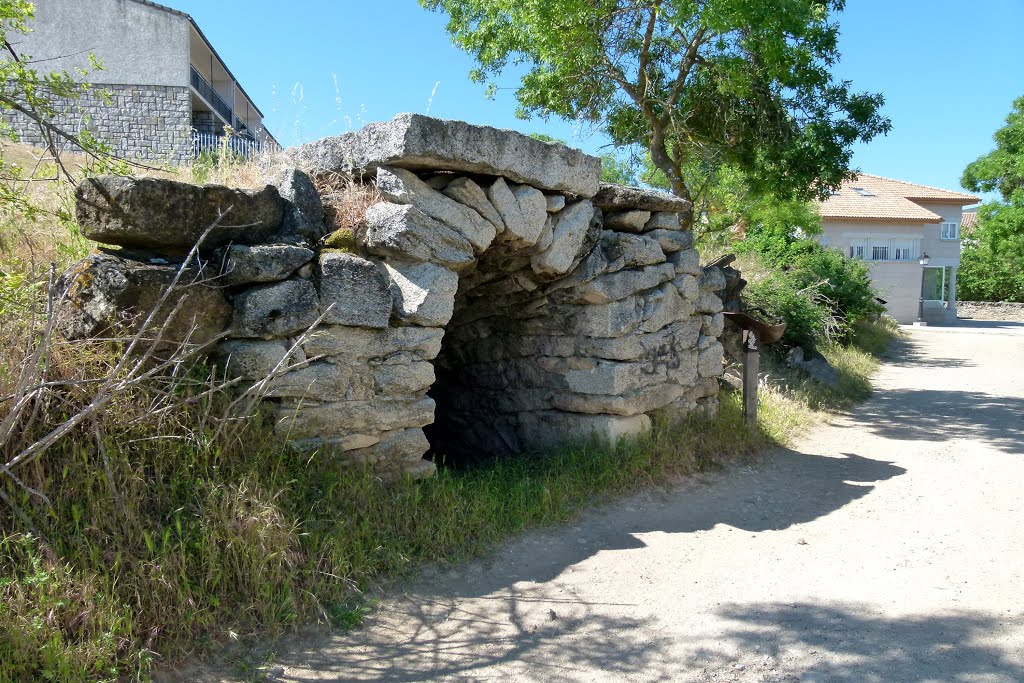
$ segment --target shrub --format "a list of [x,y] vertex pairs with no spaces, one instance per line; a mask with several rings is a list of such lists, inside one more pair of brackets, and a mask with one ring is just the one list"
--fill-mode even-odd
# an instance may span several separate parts
[[818,301],[813,290],[801,289],[788,277],[782,273],[777,273],[773,276],[751,282],[744,291],[744,297],[747,301],[748,307],[763,309],[767,316],[787,325],[782,341],[784,346],[801,346],[814,349],[816,342],[828,339],[835,330],[837,324],[829,308]]
[[801,248],[797,250],[788,273],[789,278],[799,289],[818,285],[817,290],[820,296],[827,300],[839,325],[838,338],[847,340],[857,322],[876,316],[884,311],[883,307],[878,303],[867,266],[861,261],[846,257],[837,250],[826,249],[815,243],[804,240]]
[[[812,331],[817,342],[827,338],[847,342],[858,322],[874,318],[885,310],[877,300],[867,267],[863,262],[846,257],[837,250],[827,249],[812,239],[790,239],[771,233],[755,233],[737,245],[737,251],[753,255],[771,273],[765,278],[773,281],[772,285],[755,284],[747,289],[746,297],[765,299],[762,308],[774,310],[780,319],[801,330],[783,338],[791,341],[797,336],[804,337]],[[796,292],[805,292],[803,304],[795,300]],[[792,296],[787,296],[779,290],[783,287],[791,289]],[[821,324],[809,325],[810,317],[816,317]]]

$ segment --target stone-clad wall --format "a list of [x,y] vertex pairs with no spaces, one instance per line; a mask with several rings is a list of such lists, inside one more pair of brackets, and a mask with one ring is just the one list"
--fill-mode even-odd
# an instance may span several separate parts
[[[191,97],[188,87],[135,85],[103,85],[95,88],[73,101],[59,103],[60,112],[51,122],[75,134],[83,129],[89,131],[98,139],[111,145],[116,154],[124,158],[179,163],[187,157],[190,151]],[[35,145],[44,144],[38,128],[27,117],[15,112],[4,112],[3,117],[19,134],[21,141]],[[109,101],[105,101],[100,92],[109,93]]]
[[[688,225],[690,203],[662,193],[599,184],[600,161],[560,145],[542,143],[517,133],[404,114],[395,119],[294,150],[291,161],[311,174],[343,170],[374,186],[384,200],[368,208],[365,224],[353,234],[325,235],[322,205],[305,173],[291,169],[260,193],[103,178],[80,187],[78,218],[87,236],[134,251],[97,255],[64,277],[73,294],[67,330],[92,335],[137,298],[143,271],[174,272],[174,253],[187,249],[225,206],[235,207],[204,241],[204,261],[187,296],[202,297],[181,310],[213,312],[174,322],[179,335],[202,317],[202,336],[227,333],[212,353],[229,374],[256,382],[271,377],[266,394],[276,409],[276,429],[297,448],[327,448],[347,462],[369,463],[383,474],[429,475],[434,469],[425,452],[454,456],[522,452],[594,435],[607,440],[648,429],[652,412],[667,409],[680,416],[700,407],[714,412],[722,363],[721,270],[701,270]],[[104,291],[98,283],[113,282],[111,259],[120,259],[123,284]]]

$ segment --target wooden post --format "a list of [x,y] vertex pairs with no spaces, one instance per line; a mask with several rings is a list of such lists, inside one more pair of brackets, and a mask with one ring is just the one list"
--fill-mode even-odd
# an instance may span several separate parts
[[744,414],[747,424],[756,425],[757,421],[757,396],[759,369],[759,355],[758,338],[755,330],[745,330],[743,334],[743,394]]

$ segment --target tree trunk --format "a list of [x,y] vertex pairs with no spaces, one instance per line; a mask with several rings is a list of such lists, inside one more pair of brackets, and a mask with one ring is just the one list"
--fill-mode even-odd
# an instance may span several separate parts
[[[671,191],[675,195],[692,202],[689,189],[683,178],[679,164],[669,155],[665,142],[664,131],[655,128],[649,147],[652,161],[657,168],[664,173],[669,182]],[[692,215],[683,217],[683,229],[689,231],[692,227]]]

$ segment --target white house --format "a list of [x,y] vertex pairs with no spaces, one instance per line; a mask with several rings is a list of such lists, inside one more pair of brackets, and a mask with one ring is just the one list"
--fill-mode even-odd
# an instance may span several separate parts
[[[41,61],[37,68],[44,70],[65,69],[72,74],[88,65],[90,52],[103,63],[103,69],[89,74],[88,81],[97,87],[74,101],[60,103],[55,123],[73,132],[86,129],[109,144],[124,157],[177,162],[191,155],[198,147],[224,135],[226,126],[233,130],[232,145],[244,149],[277,143],[263,124],[263,114],[190,15],[149,0],[35,0],[35,19],[30,24],[31,32],[25,36],[13,33],[8,36],[18,53]],[[18,131],[23,141],[35,144],[43,143],[37,126],[18,114],[6,113],[3,118]],[[253,42],[253,49],[267,49]]]
[[[935,325],[956,320],[956,276],[960,261],[960,233],[964,206],[977,203],[979,198],[972,195],[862,173],[856,179],[845,182],[841,188],[819,206],[823,224],[822,244],[867,262],[880,297],[886,301],[888,313],[900,323],[909,323],[918,320],[919,304],[923,297],[924,320]],[[923,255],[927,255],[927,266],[920,263]]]

